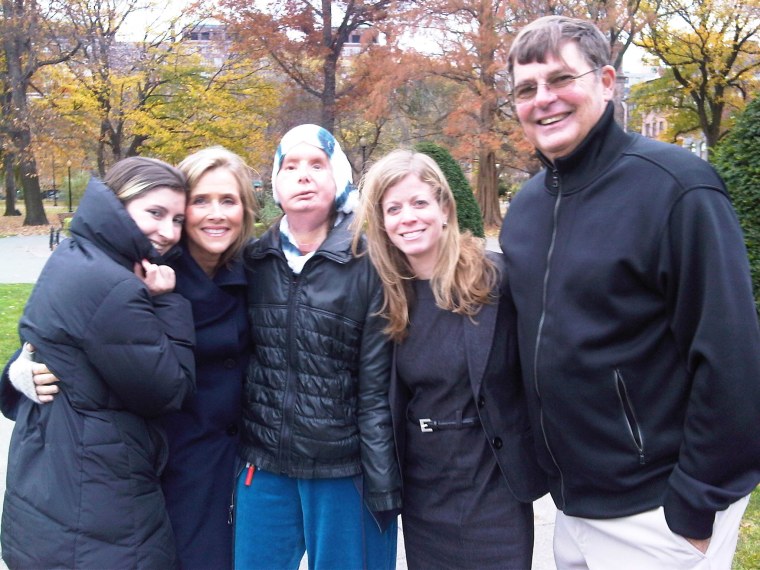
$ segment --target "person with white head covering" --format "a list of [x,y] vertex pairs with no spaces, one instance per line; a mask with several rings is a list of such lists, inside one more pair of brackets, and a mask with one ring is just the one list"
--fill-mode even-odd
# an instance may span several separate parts
[[236,483],[235,512],[235,564],[237,568],[297,568],[305,551],[311,568],[396,568],[397,515],[401,506],[400,477],[394,449],[388,398],[391,350],[383,331],[386,322],[379,315],[383,297],[380,281],[368,257],[352,255],[350,225],[357,200],[349,162],[332,134],[317,125],[298,125],[282,138],[275,155],[272,179],[273,195],[285,216],[245,251],[244,261],[248,279],[248,303],[253,349],[244,391],[240,454],[245,464]]

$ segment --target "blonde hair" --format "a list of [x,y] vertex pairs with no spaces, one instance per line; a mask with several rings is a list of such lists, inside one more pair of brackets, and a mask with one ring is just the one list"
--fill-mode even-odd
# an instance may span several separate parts
[[230,172],[237,182],[240,197],[244,212],[243,217],[242,230],[239,236],[221,256],[219,262],[219,267],[226,264],[240,253],[252,234],[255,220],[255,204],[251,174],[251,170],[240,156],[220,146],[215,146],[200,150],[186,157],[178,166],[187,178],[190,194],[204,174],[218,168],[223,168]]
[[393,341],[402,341],[408,333],[410,303],[412,293],[411,282],[415,276],[405,256],[391,241],[385,229],[382,201],[386,191],[410,174],[414,174],[423,182],[431,186],[434,195],[441,208],[448,211],[447,225],[442,234],[438,257],[431,278],[431,286],[437,307],[473,318],[478,313],[482,305],[493,301],[493,290],[499,279],[497,268],[485,255],[484,243],[467,232],[461,234],[458,227],[455,200],[445,177],[435,161],[427,155],[407,150],[395,150],[381,159],[371,167],[361,182],[361,206],[354,224],[353,249],[357,254],[363,233],[366,233],[367,251],[380,276],[384,291],[384,303],[380,313],[389,320],[385,330]]

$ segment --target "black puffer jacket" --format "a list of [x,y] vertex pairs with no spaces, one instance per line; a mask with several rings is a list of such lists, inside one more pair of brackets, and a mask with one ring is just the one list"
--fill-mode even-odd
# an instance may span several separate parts
[[33,291],[20,324],[21,337],[36,345],[38,356],[60,380],[61,394],[50,404],[38,405],[22,397],[14,409],[16,422],[10,446],[2,525],[2,555],[10,568],[172,568],[176,563],[175,546],[158,478],[168,455],[163,435],[148,418],[179,409],[186,396],[194,391],[193,324],[189,303],[176,293],[153,297],[132,271],[133,263],[156,253],[113,193],[96,180],[90,184],[70,228],[74,238],[64,241],[49,259]]
[[244,396],[244,427],[240,452],[244,459],[260,468],[298,478],[329,478],[364,474],[366,488],[365,499],[371,511],[386,511],[400,507],[400,478],[395,458],[388,396],[391,349],[382,330],[386,323],[376,314],[382,303],[382,291],[378,277],[367,256],[352,257],[348,218],[332,231],[299,276],[292,272],[281,249],[279,232],[276,226],[248,248],[245,258],[249,286],[248,299],[254,346]]

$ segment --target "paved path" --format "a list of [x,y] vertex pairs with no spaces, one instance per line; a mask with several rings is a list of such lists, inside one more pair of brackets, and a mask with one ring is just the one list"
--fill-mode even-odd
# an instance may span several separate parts
[[[0,283],[34,283],[50,253],[48,236],[0,237]],[[556,510],[548,495],[534,503],[535,515],[535,540],[533,570],[556,570],[552,553],[552,539],[554,519]],[[13,424],[0,416],[0,501],[4,495],[7,451]],[[398,570],[406,570],[407,566],[403,545],[403,536],[400,532],[397,565]],[[488,238],[487,245],[488,249],[498,250],[498,241],[494,238]],[[0,560],[0,570],[6,568]],[[301,569],[307,568],[305,561],[301,565]]]
[[49,236],[45,235],[31,236],[7,237],[0,238],[0,283],[31,283],[35,282],[43,266],[50,254],[49,243]]

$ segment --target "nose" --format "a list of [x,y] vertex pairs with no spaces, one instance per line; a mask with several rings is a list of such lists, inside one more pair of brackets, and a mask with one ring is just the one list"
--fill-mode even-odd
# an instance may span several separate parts
[[166,216],[159,224],[158,229],[158,234],[165,239],[173,243],[176,243],[180,229],[179,227],[175,225],[174,220],[170,216]]
[[543,83],[537,83],[537,89],[536,94],[534,98],[534,104],[538,106],[542,106],[554,101],[557,97],[556,95],[547,84]]
[[400,215],[400,219],[401,223],[406,223],[411,222],[416,220],[416,216],[414,210],[409,205],[405,205],[401,207]]
[[298,164],[297,170],[298,178],[300,180],[309,180],[310,176],[308,165],[305,161]]
[[213,200],[211,204],[211,210],[209,216],[216,219],[224,217],[222,210],[221,205],[218,200]]

